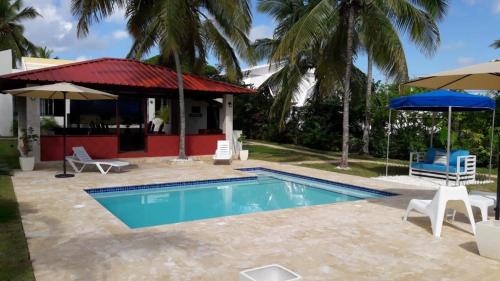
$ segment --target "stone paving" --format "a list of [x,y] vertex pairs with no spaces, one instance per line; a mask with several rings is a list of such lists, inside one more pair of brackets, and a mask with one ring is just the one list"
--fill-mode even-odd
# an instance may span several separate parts
[[[49,166],[33,172],[16,172],[13,180],[37,281],[78,280],[238,280],[238,271],[273,263],[278,263],[302,275],[305,280],[500,280],[500,262],[479,256],[473,235],[465,219],[459,216],[453,224],[445,223],[441,239],[432,238],[429,219],[414,213],[407,223],[400,220],[410,198],[432,198],[433,190],[415,186],[392,183],[290,165],[257,161],[234,161],[232,165],[213,165],[209,160],[174,164],[163,159],[155,160],[137,161],[133,168],[123,173],[111,173],[105,176],[93,171],[81,173],[70,179],[54,179],[57,169]],[[242,215],[136,229],[130,229],[84,192],[83,188],[143,184],[247,176],[246,172],[236,171],[237,167],[265,167],[398,193],[399,196]]]

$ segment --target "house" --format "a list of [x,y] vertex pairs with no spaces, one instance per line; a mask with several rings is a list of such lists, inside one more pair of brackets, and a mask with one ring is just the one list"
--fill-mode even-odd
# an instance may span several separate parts
[[[38,69],[71,63],[75,62],[70,60],[22,57],[20,63],[19,68],[14,68],[13,65],[12,54],[11,50],[0,51],[0,75],[14,73],[22,71]],[[14,127],[14,101],[11,95],[0,95],[0,136],[12,136],[13,134],[12,130]],[[62,125],[62,113],[59,117],[54,115],[54,103],[63,103],[60,101],[46,100],[42,100],[40,105],[42,110],[41,112],[42,116],[50,116],[55,117],[58,122]]]
[[[69,82],[118,95],[118,101],[70,101],[67,122],[68,131],[67,148],[69,154],[73,146],[84,146],[94,158],[112,158],[174,156],[178,156],[179,134],[178,136],[179,111],[178,90],[176,72],[170,69],[133,60],[110,58],[97,59],[26,71],[0,76],[0,90],[61,82]],[[210,155],[215,151],[217,139],[233,141],[233,96],[254,93],[250,89],[189,74],[184,74],[186,129],[186,151],[188,155]],[[61,128],[54,126],[48,131],[40,132],[40,117],[43,112],[38,99],[30,98],[17,98],[15,103],[20,128],[31,127],[40,135],[40,145],[34,148],[35,158],[40,161],[50,161],[63,159]],[[163,121],[159,129],[154,123],[159,118]],[[60,114],[56,104],[54,115]]]
[[[248,85],[253,85],[253,87],[258,88],[268,79],[274,74],[282,68],[275,65],[264,64],[255,66],[242,70],[244,78],[243,77],[243,82]],[[296,93],[294,102],[296,107],[302,107],[307,100],[310,96],[313,90],[316,83],[314,76],[314,71],[308,71],[307,73],[301,81]],[[274,95],[273,91],[269,89],[272,95]]]

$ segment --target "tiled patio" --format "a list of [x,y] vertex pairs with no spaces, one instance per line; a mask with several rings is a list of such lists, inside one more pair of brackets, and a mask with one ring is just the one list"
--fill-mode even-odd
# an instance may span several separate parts
[[[256,161],[234,162],[232,166],[213,165],[208,162],[176,163],[149,161],[139,162],[136,167],[125,173],[113,173],[103,176],[95,172],[86,172],[69,179],[57,179],[53,177],[57,169],[49,168],[32,172],[16,173],[13,179],[37,281],[76,280],[238,280],[238,271],[277,262],[302,275],[307,280],[500,280],[500,262],[479,256],[473,235],[461,216],[453,225],[445,224],[441,239],[434,239],[430,232],[430,221],[426,218],[415,215],[406,223],[400,220],[410,197],[430,198],[434,192],[415,187],[287,165]],[[258,167],[270,168],[394,192],[403,195],[386,198],[291,209],[136,229],[131,230],[84,192],[83,188],[156,183],[243,176],[248,174],[233,169],[240,167]]]

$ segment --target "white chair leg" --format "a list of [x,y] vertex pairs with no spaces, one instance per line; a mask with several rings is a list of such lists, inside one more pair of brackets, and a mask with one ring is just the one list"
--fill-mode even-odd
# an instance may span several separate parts
[[78,168],[76,166],[74,162],[70,160],[64,160],[67,161],[69,164],[73,169],[76,173],[79,173],[80,172]]
[[430,216],[432,227],[432,229],[434,237],[439,238],[441,234],[446,210],[445,205],[446,207],[446,203],[445,201],[443,207],[438,207],[438,210],[434,213],[435,214]]
[[412,211],[413,207],[411,203],[411,200],[404,215],[403,220],[403,221],[407,221],[408,216],[411,211]]
[[112,166],[110,164],[108,168],[105,172],[106,175],[113,167],[114,166]]
[[485,206],[479,208],[481,213],[482,219],[482,221],[487,221],[488,219],[488,208],[487,206],[483,207]]
[[86,166],[86,164],[82,164],[81,168],[78,170],[78,173],[81,173],[84,169]]
[[[455,221],[456,211],[457,210],[451,209],[447,209],[447,219],[448,219],[452,222],[454,222]],[[451,210],[451,214],[450,212]]]
[[96,164],[96,165],[98,169],[101,173],[101,174],[106,175],[107,171],[104,171],[104,170],[100,164]]
[[467,197],[466,199],[463,200],[466,208],[467,214],[468,217],[471,224],[473,233],[474,235],[476,234],[475,227],[475,222],[471,206],[469,201]]

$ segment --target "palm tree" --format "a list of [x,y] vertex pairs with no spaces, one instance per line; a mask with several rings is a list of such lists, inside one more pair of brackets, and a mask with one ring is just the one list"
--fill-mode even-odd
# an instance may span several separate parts
[[179,113],[180,117],[179,132],[180,139],[179,148],[179,158],[186,158],[185,147],[185,112],[183,78],[182,74],[183,68],[195,72],[201,71],[206,63],[207,53],[212,52],[223,66],[229,79],[233,81],[239,80],[242,76],[238,56],[250,59],[249,42],[247,37],[251,26],[251,12],[248,0],[201,0],[189,1],[167,0],[160,1],[148,0],[139,1],[135,0],[73,0],[72,11],[79,18],[78,31],[80,36],[88,34],[89,25],[109,15],[118,7],[125,7],[128,19],[128,29],[134,38],[134,43],[128,56],[139,59],[146,55],[155,46],[160,47],[160,62],[174,65],[177,75],[179,95]]
[[[396,31],[408,34],[411,40],[423,51],[434,50],[439,42],[439,34],[435,20],[443,16],[447,4],[447,0],[427,0],[423,1],[397,0],[342,0],[338,1],[328,0],[307,1],[307,6],[304,11],[279,40],[274,48],[270,61],[276,63],[284,62],[297,63],[303,56],[304,51],[314,49],[317,78],[323,79],[330,84],[341,81],[343,85],[343,117],[342,156],[340,167],[344,168],[348,167],[349,135],[349,108],[351,96],[351,86],[352,62],[358,51],[363,46],[362,39],[363,35],[369,49],[372,48],[374,62],[385,72],[392,76],[403,77],[407,75],[403,49]],[[259,5],[276,14],[279,8],[287,7],[302,1],[292,0],[269,1],[261,0]],[[380,32],[377,21],[381,22],[393,31],[386,34],[385,29]],[[374,32],[368,32],[370,26]],[[385,36],[389,36],[390,40],[386,40]],[[375,51],[374,46],[380,46]]]
[[500,49],[500,40],[497,40],[493,42],[490,46],[496,49]]
[[27,39],[24,35],[24,28],[22,24],[22,21],[36,18],[41,15],[32,7],[23,7],[23,0],[17,0],[13,1],[7,0],[0,0],[0,50],[11,49],[13,54],[13,65],[17,61],[21,59],[21,57],[36,53],[36,46]]
[[51,58],[52,54],[53,54],[53,50],[49,49],[45,46],[43,47],[37,47],[36,56],[40,58],[47,58],[47,59]]

